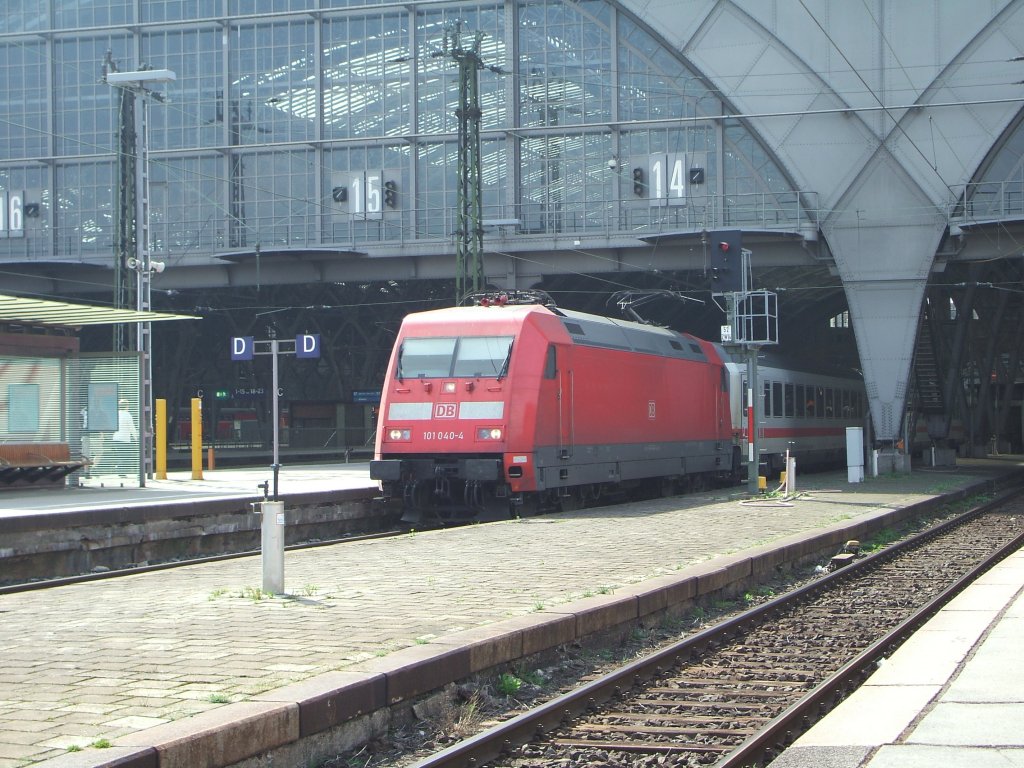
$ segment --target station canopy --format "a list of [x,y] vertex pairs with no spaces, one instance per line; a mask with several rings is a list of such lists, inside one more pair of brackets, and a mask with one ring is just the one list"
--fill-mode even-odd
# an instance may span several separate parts
[[190,320],[201,319],[197,316],[125,309],[30,298],[0,294],[0,322],[9,322],[43,326],[74,327],[163,321],[168,320]]

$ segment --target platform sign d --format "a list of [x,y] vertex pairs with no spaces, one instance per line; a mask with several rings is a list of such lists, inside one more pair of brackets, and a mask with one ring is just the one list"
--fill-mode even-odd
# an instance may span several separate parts
[[250,336],[244,337],[231,337],[231,361],[237,361],[252,360],[254,353],[254,339]]
[[295,337],[295,354],[297,358],[320,358],[320,334],[300,334]]

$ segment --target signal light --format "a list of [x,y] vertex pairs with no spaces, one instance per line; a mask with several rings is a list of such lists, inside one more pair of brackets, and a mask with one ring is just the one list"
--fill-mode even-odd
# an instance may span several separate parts
[[633,191],[636,196],[643,197],[645,194],[644,171],[642,168],[632,168],[633,187]]
[[723,293],[743,291],[742,230],[721,230],[710,233],[711,242],[716,245],[710,254],[710,275],[715,290]]
[[388,436],[391,441],[409,441],[411,438],[411,429],[396,429],[389,429]]
[[384,204],[391,208],[395,208],[397,204],[397,187],[396,182],[389,180],[384,182]]
[[477,440],[502,440],[503,432],[501,428],[482,427],[477,429]]

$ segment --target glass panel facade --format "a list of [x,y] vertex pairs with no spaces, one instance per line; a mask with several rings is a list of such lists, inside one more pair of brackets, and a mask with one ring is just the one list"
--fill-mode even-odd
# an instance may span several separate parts
[[[10,0],[0,23],[0,181],[39,203],[23,238],[0,238],[0,258],[110,259],[115,221],[117,152],[131,148],[119,139],[121,92],[101,81],[105,61],[124,72],[149,67],[174,70],[175,82],[151,84],[148,111],[152,252],[169,263],[198,263],[226,249],[336,247],[433,241],[439,253],[452,247],[457,190],[460,71],[456,51],[474,50],[479,96],[483,219],[512,222],[518,234],[588,233],[609,234],[734,226],[794,228],[804,216],[799,197],[769,152],[737,120],[722,119],[729,109],[679,54],[664,47],[651,32],[607,0],[528,0],[401,4],[340,0]],[[654,180],[655,167],[668,174]]]
[[8,158],[25,158],[42,157],[49,154],[50,143],[47,129],[48,106],[45,87],[46,55],[45,46],[39,42],[28,42],[19,46],[0,46],[0,92],[8,103],[11,116],[17,115],[17,119],[0,121],[0,145]]
[[968,185],[964,193],[964,213],[970,218],[984,219],[988,218],[1017,217],[1024,215],[1024,122],[1018,122],[997,147],[983,166],[983,170],[976,181]]

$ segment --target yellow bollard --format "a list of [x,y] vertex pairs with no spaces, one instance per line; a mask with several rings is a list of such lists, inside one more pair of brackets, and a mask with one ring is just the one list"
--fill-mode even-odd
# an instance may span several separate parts
[[167,479],[167,431],[166,408],[166,399],[155,399],[155,479]]
[[762,493],[766,492],[767,486],[767,480],[765,476],[758,476],[758,490]]
[[199,480],[203,479],[202,461],[202,435],[201,404],[202,402],[200,398],[191,398],[191,438],[192,480]]
[[787,474],[786,470],[781,470],[779,479],[780,485],[786,485],[787,481]]
[[215,469],[215,462],[214,449],[213,445],[210,445],[207,450],[207,470],[211,471]]

